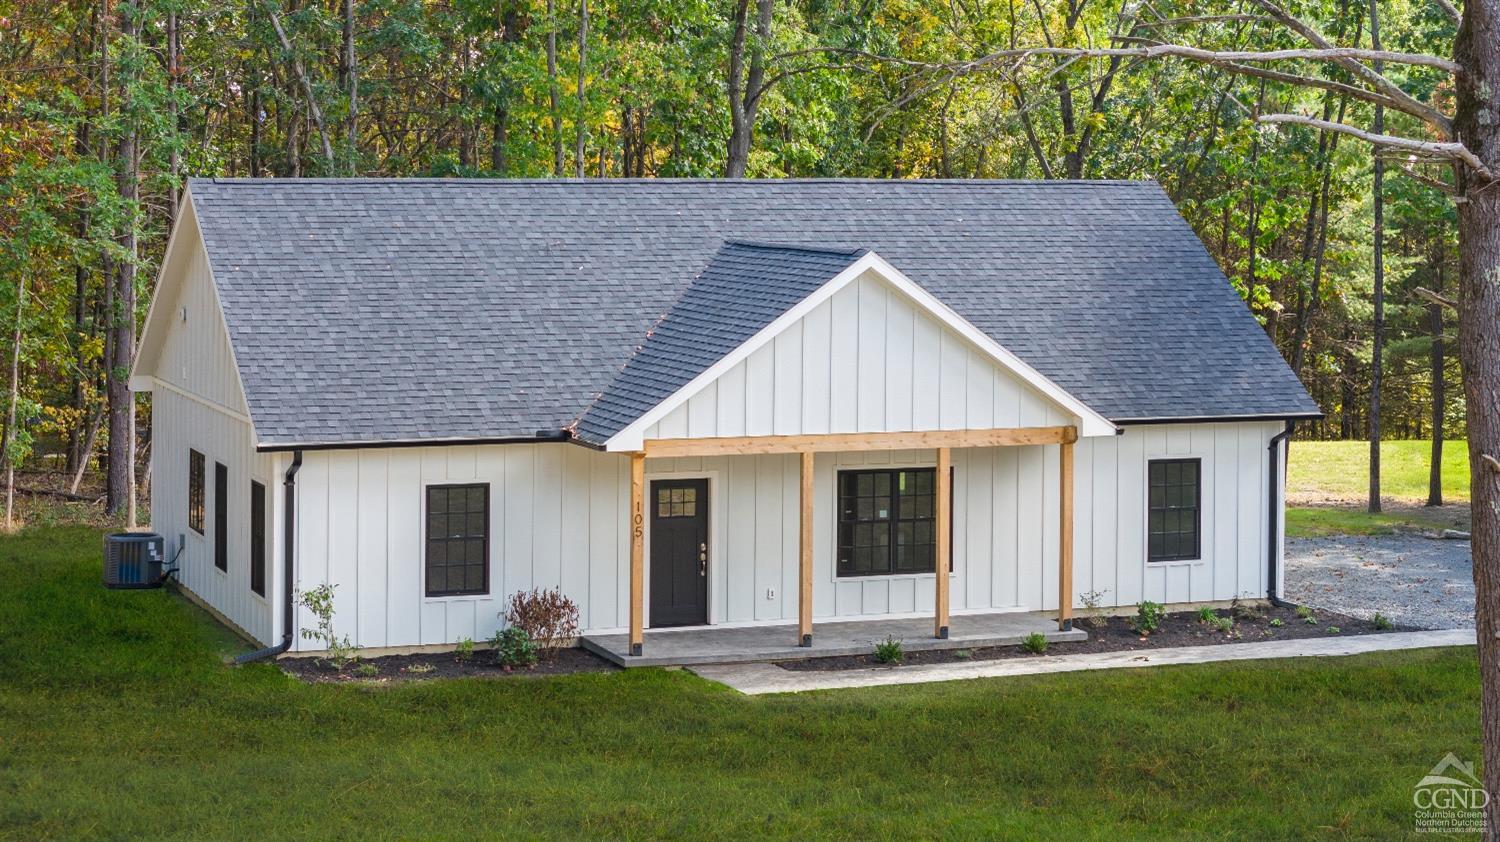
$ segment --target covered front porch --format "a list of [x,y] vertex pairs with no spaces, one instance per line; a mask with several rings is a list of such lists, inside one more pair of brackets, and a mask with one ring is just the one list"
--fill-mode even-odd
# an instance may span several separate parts
[[1018,644],[1031,634],[1040,633],[1051,642],[1076,641],[1088,638],[1082,629],[1061,630],[1051,612],[991,612],[951,616],[948,637],[935,638],[930,618],[890,618],[820,622],[809,646],[802,646],[793,636],[794,626],[780,625],[723,628],[706,627],[644,631],[644,650],[633,656],[629,634],[584,635],[579,642],[585,648],[623,667],[675,666],[791,660],[869,654],[876,643],[891,637],[901,641],[907,651],[972,648]]
[[[607,658],[630,666],[727,662],[862,654],[887,636],[896,636],[910,649],[966,648],[1017,643],[1036,632],[1057,640],[1081,639],[1084,635],[1072,629],[1073,506],[1075,425],[901,432],[660,439],[646,438],[642,450],[631,453],[630,515],[629,627],[626,633],[586,636],[584,645]],[[795,455],[788,483],[800,473],[800,481],[785,501],[796,500],[797,562],[795,571],[787,567],[786,593],[793,593],[791,573],[796,575],[796,622],[725,628],[705,627],[703,618],[688,622],[690,629],[646,629],[646,587],[649,546],[656,540],[648,527],[665,503],[647,508],[646,501],[654,493],[648,483],[647,460],[778,455]],[[843,616],[814,622],[814,582],[828,582],[832,573],[814,576],[815,512],[832,502],[825,484],[823,502],[817,502],[814,477],[822,460],[844,453],[878,451],[931,453],[928,471],[937,480],[931,488],[933,540],[924,571],[929,590],[930,616],[880,619]],[[970,610],[950,617],[953,533],[953,450],[960,449],[1033,448],[1053,444],[1056,455],[1056,579],[1044,587],[1056,590],[1058,611],[1044,613],[1021,610]],[[708,575],[710,541],[695,545],[694,579]],[[832,481],[824,467],[824,483]]]

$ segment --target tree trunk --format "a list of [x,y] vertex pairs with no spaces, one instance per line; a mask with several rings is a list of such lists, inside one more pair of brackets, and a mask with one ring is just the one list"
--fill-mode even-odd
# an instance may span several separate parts
[[346,156],[347,160],[346,171],[347,175],[354,175],[357,170],[358,83],[358,68],[355,47],[355,13],[354,0],[344,0],[343,16],[342,45],[340,64],[341,87],[346,91],[348,106],[345,131]]
[[7,415],[3,440],[0,444],[0,457],[5,460],[6,474],[5,528],[7,532],[14,530],[14,496],[15,488],[14,475],[15,467],[14,463],[19,385],[19,366],[23,328],[23,319],[26,290],[26,273],[21,273],[17,283],[17,298],[11,355],[10,376]]
[[[1431,451],[1427,506],[1443,506],[1442,481],[1442,461],[1446,392],[1444,365],[1443,320],[1442,305],[1434,302],[1429,305],[1429,316],[1432,339],[1431,350],[1432,403],[1431,422]],[[1440,238],[1435,262],[1436,264],[1435,292],[1442,294],[1444,290],[1444,269],[1445,261],[1444,246]]]
[[[137,243],[138,163],[137,134],[133,119],[128,114],[122,122],[117,150],[117,186],[128,217],[118,241],[125,258],[115,267],[113,305],[110,315],[110,351],[107,367],[107,393],[109,408],[109,438],[106,507],[109,514],[118,514],[124,509],[134,510],[133,478],[134,468],[134,398],[128,384],[135,343],[135,284]],[[125,40],[138,38],[140,8],[134,3],[122,2],[118,8],[121,35]],[[128,91],[130,81],[127,77],[124,81]]]
[[[749,43],[749,0],[738,0],[735,10],[735,26],[730,48],[727,88],[731,120],[731,132],[727,147],[725,176],[729,178],[744,178],[747,169],[749,152],[752,146],[755,117],[763,90],[765,70],[765,48],[771,36],[773,0],[756,0],[757,16],[754,41]],[[746,71],[747,45],[749,63]]]
[[556,15],[556,0],[547,0],[546,9],[548,24],[548,33],[546,45],[546,64],[548,77],[549,109],[553,147],[553,174],[557,177],[564,176],[565,160],[563,130],[561,122],[560,95],[557,62],[557,41],[558,29]]
[[586,177],[584,158],[587,139],[586,79],[587,68],[588,14],[588,0],[580,0],[579,5],[580,18],[578,39],[579,61],[577,80],[577,105],[578,111],[575,126],[575,175],[579,178]]
[[[1384,161],[1377,149],[1374,155],[1373,192],[1373,334],[1368,427],[1370,448],[1368,512],[1375,513],[1381,512],[1381,473],[1380,452],[1381,430],[1381,389],[1383,362],[1384,324],[1384,281],[1383,248],[1384,243],[1383,194]],[[1369,20],[1372,49],[1381,50],[1381,43],[1377,0],[1370,0]],[[1383,106],[1375,105],[1372,129],[1376,135],[1384,132]],[[1375,73],[1383,73],[1383,62],[1373,62]]]
[[[1479,183],[1465,172],[1458,178],[1467,199],[1457,205],[1459,249],[1459,355],[1462,366],[1471,471],[1472,540],[1473,573],[1476,587],[1476,625],[1481,684],[1481,725],[1484,749],[1483,776],[1490,797],[1486,811],[1488,840],[1500,839],[1500,507],[1500,458],[1500,332],[1495,329],[1500,323],[1500,190],[1494,182]],[[1467,0],[1455,43],[1454,58],[1465,70],[1456,80],[1455,134],[1493,171],[1500,170],[1500,0]]]

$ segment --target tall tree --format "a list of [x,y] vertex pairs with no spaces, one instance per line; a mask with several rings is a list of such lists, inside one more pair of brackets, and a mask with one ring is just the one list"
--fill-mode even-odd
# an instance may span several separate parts
[[124,0],[117,7],[120,53],[122,57],[119,76],[122,89],[116,163],[119,196],[128,213],[119,235],[120,258],[116,262],[112,284],[107,367],[109,453],[107,467],[107,510],[114,515],[126,509],[130,524],[135,522],[135,398],[128,385],[135,344],[135,323],[138,213],[135,209],[139,200],[138,105],[135,101],[139,84],[140,58],[144,51],[140,42],[141,8],[138,2]]
[[736,0],[733,21],[733,31],[729,51],[727,90],[731,123],[724,175],[729,178],[743,178],[746,173],[757,111],[766,88],[767,50],[772,32],[774,0],[756,0],[756,15],[753,36],[750,32],[749,9],[750,0]]
[[[1368,509],[1372,514],[1381,512],[1381,395],[1385,333],[1384,289],[1384,254],[1385,238],[1384,215],[1384,180],[1385,162],[1380,150],[1376,149],[1374,154],[1372,195],[1373,209],[1373,323],[1369,424],[1369,484]],[[1380,24],[1378,0],[1369,0],[1369,25],[1372,49],[1378,53],[1381,49]],[[1384,104],[1376,102],[1371,130],[1377,135],[1384,134]],[[1383,62],[1377,57],[1370,63],[1376,74],[1384,74]]]

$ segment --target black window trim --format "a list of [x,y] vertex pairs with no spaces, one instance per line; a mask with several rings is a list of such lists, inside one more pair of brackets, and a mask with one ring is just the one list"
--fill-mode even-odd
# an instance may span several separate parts
[[[267,551],[268,501],[265,484],[252,479],[250,483],[249,519],[250,539],[249,588],[252,594],[264,599],[266,595],[267,563]],[[259,501],[259,522],[257,525],[256,502]],[[260,579],[260,589],[256,588],[256,578]],[[257,531],[260,539],[257,545]]]
[[[909,577],[936,576],[935,571],[896,571],[865,573],[843,573],[839,571],[838,556],[840,546],[842,477],[846,474],[871,474],[886,473],[891,474],[913,471],[931,471],[936,481],[936,465],[921,465],[874,466],[839,468],[835,470],[834,492],[833,581]],[[951,577],[955,573],[954,506],[950,505],[948,513],[949,535],[948,573]],[[950,465],[948,475],[950,499],[955,479],[955,466]],[[941,488],[934,488],[934,511],[937,504],[937,497],[941,492]],[[893,531],[900,517],[894,515],[890,520]],[[890,545],[891,553],[895,552],[896,547],[894,539]],[[938,538],[934,531],[934,546]],[[933,523],[936,530],[936,518],[934,514]]]
[[201,537],[205,536],[206,522],[206,455],[191,447],[189,453],[187,504],[187,521],[189,529],[195,532]]
[[[459,482],[455,483],[434,483],[423,485],[422,498],[422,587],[424,599],[471,599],[489,596],[492,588],[491,569],[493,562],[491,555],[491,536],[493,519],[491,485],[487,482]],[[428,512],[432,490],[441,489],[448,490],[459,489],[483,488],[485,496],[485,531],[483,539],[483,590],[433,591],[428,588],[428,553],[430,545]]]
[[213,522],[214,534],[213,543],[214,567],[222,573],[228,573],[229,565],[229,514],[228,505],[230,477],[228,467],[224,463],[214,462],[214,501]]
[[[1164,456],[1148,459],[1145,477],[1146,483],[1146,515],[1147,521],[1145,531],[1147,564],[1159,564],[1189,562],[1199,562],[1203,560],[1202,512],[1203,508],[1203,474],[1201,457]],[[1151,470],[1154,465],[1173,463],[1182,464],[1191,463],[1195,465],[1194,539],[1195,545],[1191,553],[1172,555],[1152,556],[1150,548],[1151,529],[1150,520],[1152,509],[1150,498],[1151,482]]]

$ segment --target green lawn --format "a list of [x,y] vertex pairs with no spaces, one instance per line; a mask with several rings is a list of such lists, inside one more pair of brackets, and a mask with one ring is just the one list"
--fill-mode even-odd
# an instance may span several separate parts
[[1478,757],[1478,678],[1472,648],[1313,661],[1216,665],[965,682],[749,699],[683,672],[651,670],[542,679],[464,680],[397,687],[305,686],[268,664],[236,669],[220,662],[238,644],[173,593],[107,591],[98,584],[98,533],[84,529],[34,529],[0,543],[0,838],[567,837],[573,838],[920,837],[1100,838],[1394,838],[1412,833],[1411,787],[1447,752]]
[[1373,535],[1402,530],[1440,531],[1444,529],[1469,530],[1469,473],[1466,441],[1445,441],[1443,461],[1444,507],[1426,508],[1430,460],[1430,441],[1387,441],[1382,443],[1382,514],[1368,514],[1369,446],[1363,441],[1293,441],[1288,470],[1287,534],[1292,537],[1312,537],[1341,534]]
[[[1369,482],[1369,443],[1364,441],[1294,441],[1291,446],[1288,470],[1288,494],[1295,499],[1324,498],[1335,500],[1358,501],[1367,499]],[[1381,446],[1382,498],[1422,504],[1427,500],[1430,464],[1430,441],[1384,441]],[[1469,473],[1467,443],[1461,440],[1444,442],[1443,467],[1443,483],[1445,503],[1461,503],[1469,500]]]

